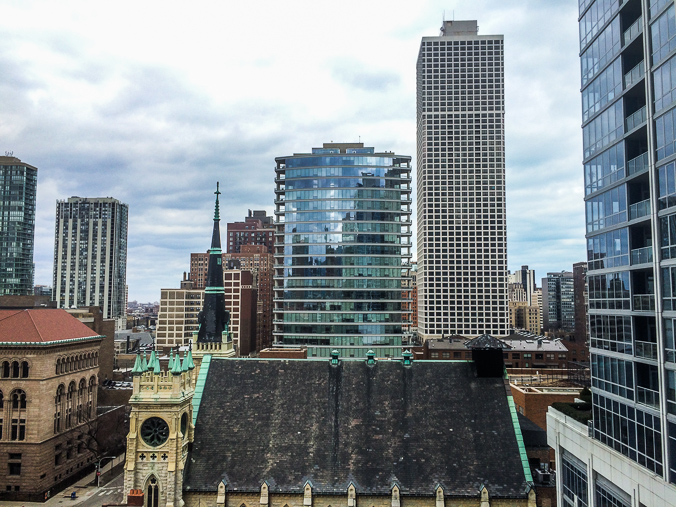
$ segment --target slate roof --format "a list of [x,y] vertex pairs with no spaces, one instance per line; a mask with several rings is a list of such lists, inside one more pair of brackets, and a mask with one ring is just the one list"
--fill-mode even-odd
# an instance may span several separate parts
[[470,349],[507,349],[511,348],[510,345],[488,334],[484,334],[468,341],[465,345]]
[[212,358],[196,421],[195,438],[188,461],[184,483],[186,491],[216,491],[219,482],[225,478],[228,491],[258,492],[263,481],[268,481],[271,492],[302,492],[306,480],[312,481],[313,494],[346,493],[350,481],[354,482],[358,494],[390,494],[392,485],[397,481],[404,495],[433,495],[437,485],[441,484],[448,496],[477,496],[482,485],[486,485],[491,497],[526,497],[527,486],[502,378],[476,378],[472,362],[419,361],[406,368],[398,361],[380,361],[373,367],[362,361],[341,360],[338,366],[331,366],[328,360],[277,360]]
[[60,309],[23,309],[21,310],[0,310],[0,344],[46,344],[91,338],[100,338],[101,336],[64,310]]

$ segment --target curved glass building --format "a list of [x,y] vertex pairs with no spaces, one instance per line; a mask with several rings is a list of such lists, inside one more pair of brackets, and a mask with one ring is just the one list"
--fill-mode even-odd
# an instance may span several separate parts
[[401,356],[402,334],[402,314],[410,312],[402,302],[402,268],[407,268],[411,255],[411,157],[397,155],[391,152],[377,152],[361,143],[325,143],[322,148],[314,148],[311,153],[276,158],[276,213],[274,328],[275,343],[279,346],[308,346],[308,356],[328,356],[333,349],[338,349],[343,357],[365,357],[366,351],[373,349],[380,358]]

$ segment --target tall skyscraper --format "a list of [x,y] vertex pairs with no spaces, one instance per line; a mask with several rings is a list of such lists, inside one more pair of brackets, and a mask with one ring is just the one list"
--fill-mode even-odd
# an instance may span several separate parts
[[485,334],[508,335],[507,266],[505,197],[503,35],[478,35],[477,21],[445,21],[438,37],[423,37],[417,63],[417,194],[418,330],[423,339],[459,334],[469,336]]
[[276,158],[276,216],[274,326],[273,334],[278,345],[308,345],[308,356],[329,356],[332,349],[339,349],[343,357],[363,357],[370,348],[380,357],[401,355],[403,314],[411,311],[402,308],[402,267],[408,264],[411,254],[411,157],[376,151],[359,143],[324,143],[323,148],[313,148],[311,153]]
[[34,266],[33,267],[35,215],[37,182],[37,168],[22,162],[18,158],[11,156],[0,156],[0,229],[0,295],[29,295],[33,293]]
[[588,286],[593,419],[588,430],[555,411],[548,417],[549,441],[557,452],[559,505],[676,505],[676,343],[674,335],[676,320],[676,255],[676,128],[676,8],[672,0],[580,0],[579,32],[580,36],[583,147],[588,261]]
[[548,273],[546,278],[542,278],[542,293],[544,317],[544,330],[549,331],[562,330],[568,332],[573,332],[575,328],[575,307],[574,278],[572,272],[563,271],[559,273]]
[[55,234],[53,296],[60,308],[67,308],[85,306],[101,306],[104,318],[119,318],[124,316],[126,311],[126,273],[128,206],[113,198],[90,198],[72,197],[67,200],[57,201]]

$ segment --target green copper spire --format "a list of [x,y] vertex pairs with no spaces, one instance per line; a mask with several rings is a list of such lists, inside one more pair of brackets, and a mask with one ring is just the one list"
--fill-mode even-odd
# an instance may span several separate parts
[[174,375],[180,375],[182,372],[181,363],[179,355],[179,354],[178,350],[172,367],[171,372]]
[[195,366],[192,355],[191,349],[189,349],[188,352],[188,368],[189,370],[193,370],[195,367]]
[[161,370],[160,365],[159,359],[159,355],[154,349],[151,353],[151,357],[149,363],[149,369],[150,369],[156,374],[160,373]]
[[173,348],[171,348],[170,351],[169,359],[168,364],[168,368],[167,366],[168,371],[171,371],[173,368],[174,363]]
[[219,182],[217,182],[217,188],[216,192],[213,192],[216,194],[215,209],[214,217],[214,221],[218,221],[220,220],[219,211],[219,196],[221,193],[219,190]]
[[144,354],[146,353],[142,354],[142,358],[141,367],[143,372],[149,371],[148,370],[148,366],[146,354]]
[[137,376],[141,375],[143,373],[142,366],[142,362],[141,358],[140,351],[137,351],[137,355],[135,361],[132,371],[132,375]]
[[189,370],[188,365],[188,357],[187,353],[184,353],[182,364],[182,372],[186,372]]

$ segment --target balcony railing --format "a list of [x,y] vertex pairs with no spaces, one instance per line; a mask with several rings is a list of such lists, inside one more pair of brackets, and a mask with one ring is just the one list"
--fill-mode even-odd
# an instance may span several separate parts
[[640,218],[648,215],[651,213],[651,209],[650,200],[649,199],[633,204],[629,206],[629,219],[632,220]]
[[625,89],[628,88],[639,81],[644,78],[645,72],[645,65],[644,61],[642,61],[628,72],[624,76],[624,83]]
[[632,130],[646,121],[646,107],[644,106],[636,111],[626,118],[625,123],[626,131],[628,132]]
[[633,296],[633,311],[655,311],[655,299],[654,294],[639,294]]
[[636,174],[644,171],[648,169],[648,154],[647,152],[632,159],[627,162],[627,171],[628,175]]
[[653,251],[652,246],[635,249],[631,250],[631,265],[640,264],[651,263],[653,260]]
[[657,344],[655,343],[639,341],[635,341],[635,353],[636,357],[640,357],[655,360],[657,359]]
[[636,387],[637,398],[637,402],[654,408],[659,408],[659,392],[640,386]]
[[641,33],[642,29],[642,16],[640,16],[628,29],[624,31],[623,36],[623,46],[625,46],[631,42],[635,37]]

